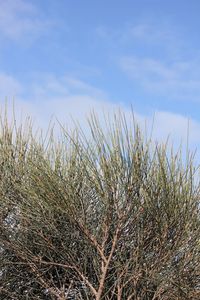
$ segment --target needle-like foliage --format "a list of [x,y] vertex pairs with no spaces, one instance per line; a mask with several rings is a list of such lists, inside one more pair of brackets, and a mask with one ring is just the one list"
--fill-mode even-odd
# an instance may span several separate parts
[[0,299],[82,299],[151,300],[200,299],[200,219],[199,210],[200,186],[197,182],[198,175],[191,156],[184,163],[179,153],[169,155],[168,146],[155,144],[144,138],[134,120],[130,125],[120,112],[112,120],[108,120],[107,127],[103,130],[94,113],[89,120],[91,135],[86,138],[79,127],[72,134],[63,129],[62,139],[56,140],[51,133],[48,140],[39,139],[34,136],[30,123],[23,126],[9,126],[7,119],[2,117],[0,130]]

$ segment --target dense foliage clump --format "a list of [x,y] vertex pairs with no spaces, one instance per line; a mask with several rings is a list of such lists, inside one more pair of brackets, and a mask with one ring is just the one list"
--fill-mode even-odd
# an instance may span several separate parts
[[140,131],[134,122],[129,127],[123,115],[115,115],[114,121],[110,121],[106,129],[102,130],[95,116],[91,116],[89,123],[91,131],[90,137],[86,138],[81,130],[77,128],[72,134],[63,130],[63,138],[55,140],[52,134],[45,140],[35,137],[29,125],[17,127],[10,125],[2,117],[0,133],[0,299],[97,299],[151,300],[200,299],[200,225],[199,205],[200,191],[196,170],[190,155],[184,164],[180,154],[170,154],[166,145],[158,145],[143,139]]

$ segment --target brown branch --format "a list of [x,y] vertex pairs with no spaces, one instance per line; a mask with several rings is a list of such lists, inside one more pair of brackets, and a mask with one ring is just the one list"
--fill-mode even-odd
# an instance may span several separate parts
[[102,272],[100,281],[98,291],[96,296],[96,300],[100,300],[101,298],[102,293],[104,288],[104,284],[105,282],[106,276],[110,262],[112,258],[116,245],[118,239],[119,229],[120,228],[117,228],[114,236],[111,250],[109,255],[107,259],[105,264],[102,267]]
[[91,291],[94,295],[95,296],[97,295],[97,291],[96,290],[90,282],[86,277],[76,266],[65,264],[53,262],[48,262],[41,260],[40,263],[42,264],[54,266],[59,266],[64,268],[73,269],[74,269],[83,280],[88,286],[89,287]]
[[83,232],[86,236],[92,243],[99,253],[100,256],[104,263],[108,262],[107,261],[106,256],[105,257],[104,252],[102,248],[99,244],[94,236],[90,233],[88,229],[81,224],[78,224],[78,225]]

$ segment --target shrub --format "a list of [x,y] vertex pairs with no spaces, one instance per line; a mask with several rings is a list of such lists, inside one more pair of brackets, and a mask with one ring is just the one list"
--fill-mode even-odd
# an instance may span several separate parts
[[72,134],[63,129],[62,139],[56,140],[51,133],[48,140],[36,138],[30,124],[23,127],[9,126],[6,119],[2,119],[0,138],[0,195],[1,199],[0,218],[0,250],[1,254],[0,269],[0,289],[1,299],[124,299],[164,300],[171,299],[200,299],[200,283],[199,200],[200,190],[195,175],[197,170],[191,154],[185,164],[182,159],[180,152],[170,155],[166,144],[157,144],[143,138],[141,132],[135,122],[128,124],[123,114],[119,114],[108,124],[107,129],[103,130],[94,114],[89,121],[92,136],[86,138],[79,127]]

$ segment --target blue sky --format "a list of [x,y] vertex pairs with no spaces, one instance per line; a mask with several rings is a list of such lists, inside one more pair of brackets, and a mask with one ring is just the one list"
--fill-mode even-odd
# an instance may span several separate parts
[[200,44],[199,36],[200,20],[199,16],[200,4],[198,0],[189,1],[185,0],[129,0],[123,1],[115,0],[56,0],[0,0],[0,102],[3,106],[6,96],[10,104],[15,98],[15,107],[18,113],[30,114],[39,126],[46,128],[52,113],[62,122],[70,123],[70,115],[84,124],[85,117],[92,108],[101,114],[102,109],[109,113],[121,106],[125,113],[129,115],[131,104],[139,123],[145,120],[150,124],[155,113],[154,135],[157,140],[164,140],[170,133],[173,140],[186,142],[188,121],[190,129],[190,145],[191,149],[200,148]]

